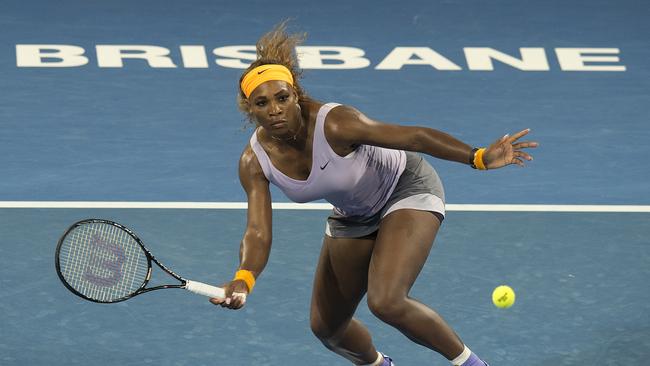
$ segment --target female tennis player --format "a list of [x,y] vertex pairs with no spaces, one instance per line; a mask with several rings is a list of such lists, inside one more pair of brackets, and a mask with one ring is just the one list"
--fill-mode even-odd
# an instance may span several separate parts
[[440,353],[454,365],[470,366],[485,365],[461,340],[447,323],[433,310],[409,296],[409,292],[427,258],[445,214],[443,187],[435,171],[418,153],[469,165],[477,169],[495,169],[514,164],[523,166],[525,161],[533,158],[521,149],[538,146],[536,142],[518,142],[529,130],[500,138],[487,148],[474,148],[445,133],[425,127],[409,127],[375,121],[353,107],[331,103],[323,104],[307,96],[297,81],[300,75],[294,48],[305,38],[301,34],[287,34],[284,22],[262,37],[257,44],[258,59],[245,71],[240,80],[239,107],[257,126],[241,156],[239,167],[240,181],[248,197],[247,225],[240,248],[240,265],[234,279],[226,285],[226,299],[210,299],[215,304],[234,309],[241,308],[268,260],[272,240],[270,183],[277,185],[292,201],[301,202],[325,199],[335,206],[327,221],[324,240],[313,284],[310,321],[313,332],[326,347],[357,365],[393,365],[392,360],[375,349],[369,331],[353,314],[365,293],[371,312],[384,322],[396,328],[413,341]]

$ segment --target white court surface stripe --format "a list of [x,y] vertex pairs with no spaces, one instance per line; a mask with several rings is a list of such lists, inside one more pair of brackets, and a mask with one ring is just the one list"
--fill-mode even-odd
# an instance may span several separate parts
[[[100,209],[247,209],[247,202],[148,202],[126,201],[0,201],[0,208],[32,208],[39,209],[48,208],[81,209],[95,208]],[[650,205],[566,205],[544,204],[446,204],[446,210],[452,211],[497,212],[589,212],[650,213]],[[327,203],[308,203],[304,204],[275,202],[272,208],[280,210],[329,210],[333,207]]]

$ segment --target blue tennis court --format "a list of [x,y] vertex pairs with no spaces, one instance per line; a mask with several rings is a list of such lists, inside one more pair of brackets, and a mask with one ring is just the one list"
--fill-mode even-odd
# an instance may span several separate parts
[[[316,99],[353,105],[377,120],[438,128],[474,145],[486,145],[505,134],[528,128],[540,145],[528,167],[485,172],[427,157],[443,179],[450,209],[428,261],[410,294],[440,312],[471,348],[493,365],[638,365],[650,357],[650,185],[646,157],[650,155],[649,7],[642,1],[403,1],[302,3],[188,1],[95,2],[26,0],[5,2],[0,13],[0,178],[0,282],[0,365],[344,365],[346,361],[325,349],[309,330],[309,299],[328,210],[320,209],[275,209],[273,247],[268,265],[243,311],[226,311],[181,290],[157,291],[114,305],[92,304],[72,295],[61,284],[54,269],[54,250],[59,236],[75,221],[90,217],[111,219],[131,227],[162,262],[184,276],[218,285],[230,279],[238,263],[239,244],[247,220],[237,173],[238,158],[253,131],[236,107],[237,82],[258,37],[284,18],[292,18],[290,29],[309,33],[302,57],[305,90]],[[449,364],[442,356],[414,344],[397,331],[375,319],[362,302],[358,316],[369,326],[378,348],[392,357],[398,366]],[[491,289],[505,282],[517,291],[517,302],[511,309],[498,309],[491,304]],[[289,202],[280,192],[273,190],[274,203]]]

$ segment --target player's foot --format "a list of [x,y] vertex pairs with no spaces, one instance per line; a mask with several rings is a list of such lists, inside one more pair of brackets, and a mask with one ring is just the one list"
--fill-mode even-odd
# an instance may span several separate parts
[[457,366],[489,366],[487,363],[479,358],[473,353],[471,353],[470,357],[463,364]]
[[392,361],[392,359],[388,356],[380,352],[383,358],[383,362],[379,365],[382,366],[395,366],[395,365]]

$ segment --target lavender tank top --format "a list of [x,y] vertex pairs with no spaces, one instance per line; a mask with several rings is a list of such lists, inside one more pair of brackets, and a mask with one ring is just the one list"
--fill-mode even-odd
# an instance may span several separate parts
[[311,173],[306,180],[297,180],[286,175],[274,167],[269,157],[257,139],[257,129],[250,138],[250,144],[268,180],[279,188],[292,201],[301,203],[323,199],[331,203],[338,214],[345,216],[357,216],[368,217],[374,215],[385,205],[393,191],[406,164],[406,155],[404,151],[366,145],[361,145],[345,157],[341,157],[334,152],[325,137],[324,130],[325,119],[330,110],[340,104],[329,103],[322,106],[318,112],[313,140]]

